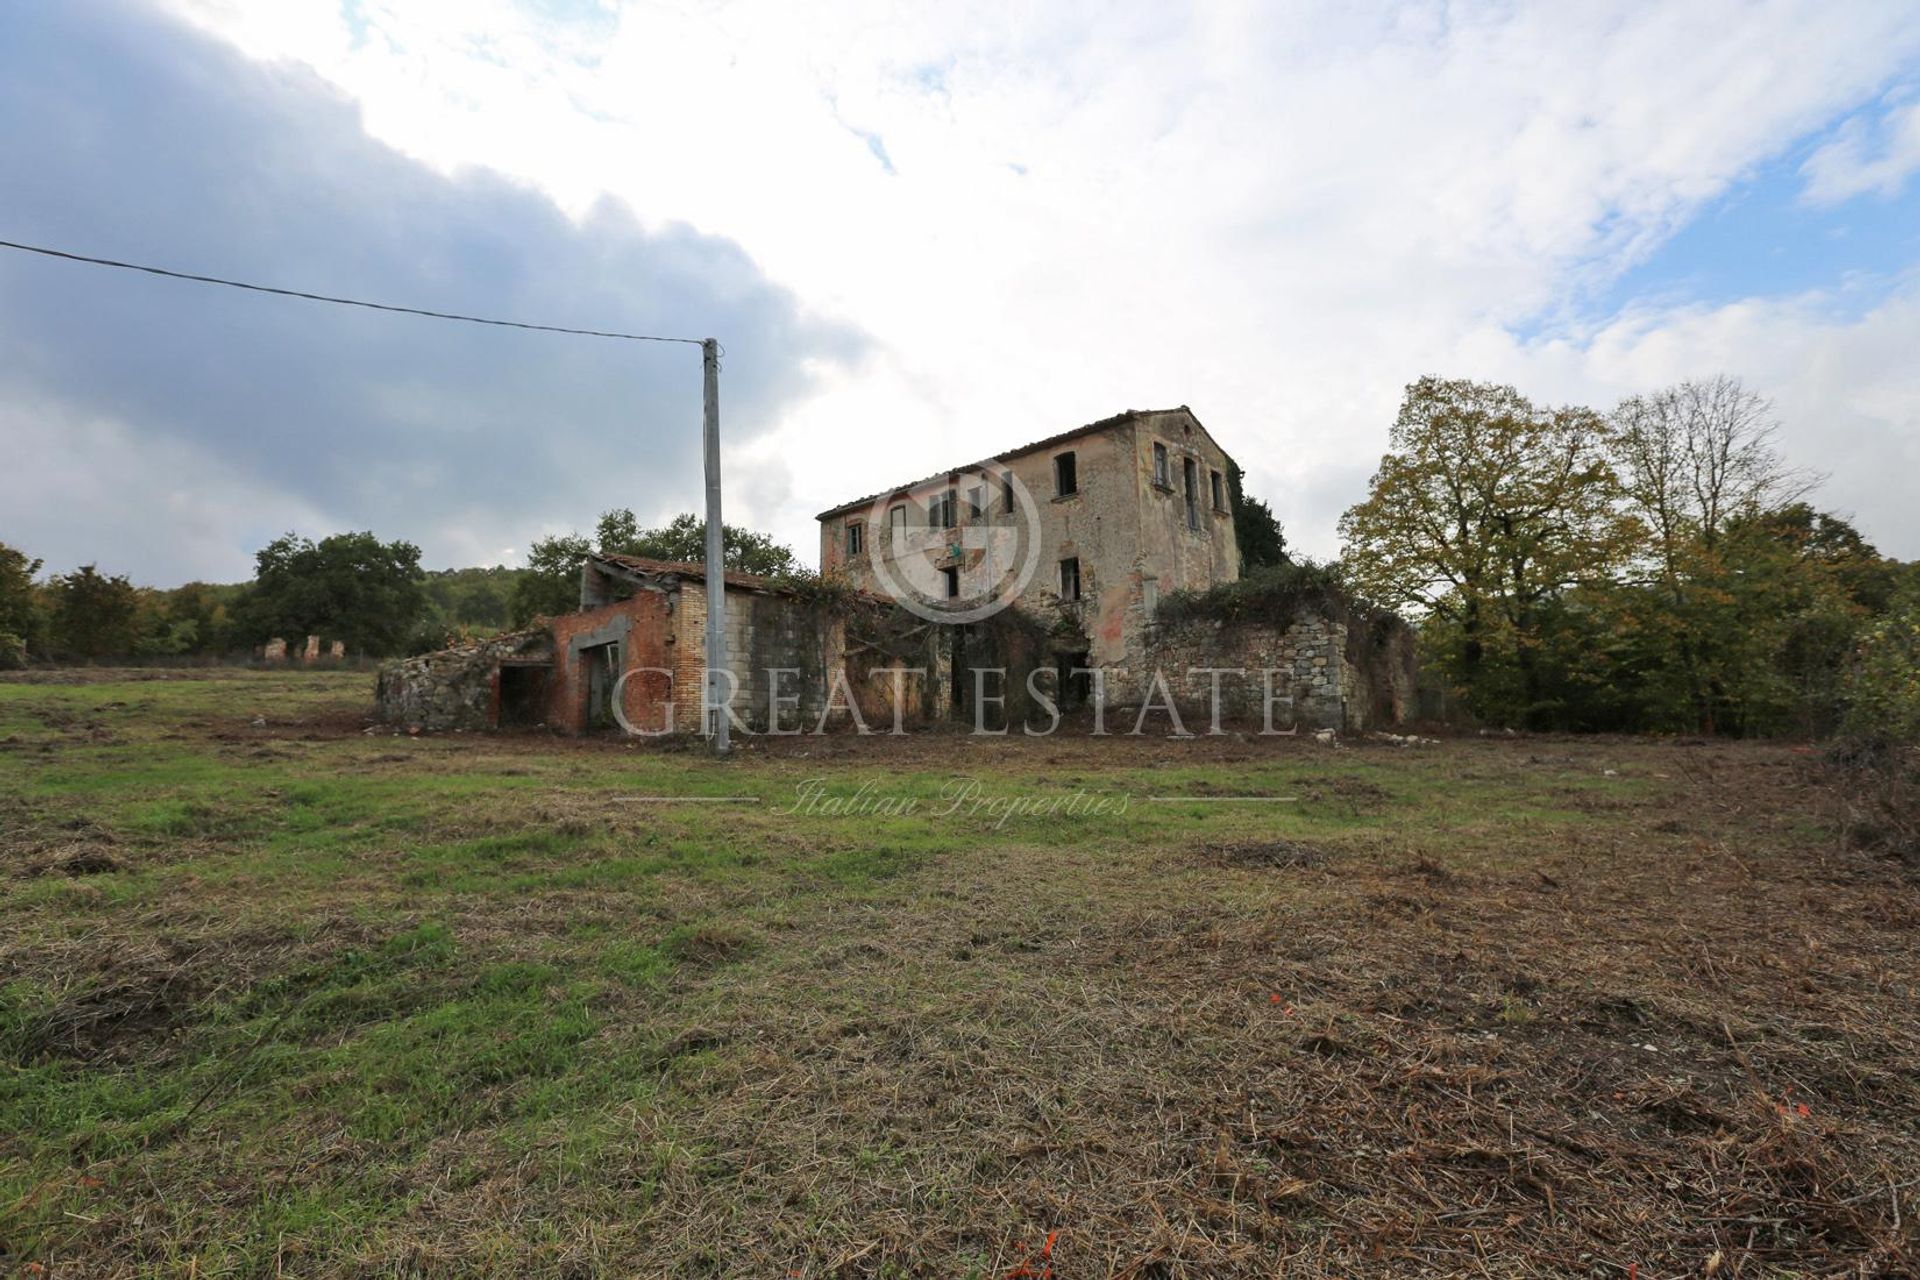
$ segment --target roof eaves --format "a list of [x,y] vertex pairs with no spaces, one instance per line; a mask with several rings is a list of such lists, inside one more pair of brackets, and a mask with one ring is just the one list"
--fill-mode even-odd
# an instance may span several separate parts
[[1188,406],[1182,405],[1174,409],[1158,410],[1125,410],[1117,414],[1004,451],[964,466],[935,472],[920,479],[840,504],[818,513],[815,520],[824,520],[874,503],[884,498],[906,493],[944,477],[950,477],[986,461],[1004,462],[1090,434],[1110,429],[1135,420],[1161,413],[1184,411],[1193,416]]

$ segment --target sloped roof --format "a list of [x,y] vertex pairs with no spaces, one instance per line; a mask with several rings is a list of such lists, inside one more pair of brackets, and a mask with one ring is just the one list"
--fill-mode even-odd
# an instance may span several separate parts
[[[633,572],[654,575],[674,575],[706,582],[706,568],[702,563],[671,561],[609,553],[595,553],[588,557],[588,561],[607,564]],[[740,589],[792,593],[795,588],[780,579],[727,569],[724,574],[726,585]]]
[[1096,432],[1136,420],[1167,414],[1185,412],[1204,433],[1206,428],[1185,404],[1168,409],[1146,410],[1129,409],[1115,415],[956,467],[936,472],[907,484],[899,485],[840,504],[818,513],[815,519],[827,519],[854,509],[867,506],[884,497],[914,489],[985,461],[1004,462]]

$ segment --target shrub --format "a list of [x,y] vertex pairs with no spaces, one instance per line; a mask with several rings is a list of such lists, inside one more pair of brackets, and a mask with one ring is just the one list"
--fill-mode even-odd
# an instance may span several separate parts
[[1865,629],[1849,682],[1846,728],[1849,738],[1878,743],[1920,744],[1920,590],[1908,590],[1892,603],[1890,610]]
[[1225,623],[1266,622],[1283,628],[1290,624],[1302,607],[1315,607],[1340,617],[1372,611],[1370,606],[1352,596],[1345,586],[1338,566],[1304,559],[1259,567],[1238,580],[1219,584],[1204,591],[1181,590],[1169,593],[1159,603],[1155,620],[1172,626],[1195,621],[1216,621]]
[[25,668],[27,661],[27,649],[23,638],[9,631],[0,631],[0,670],[19,670]]

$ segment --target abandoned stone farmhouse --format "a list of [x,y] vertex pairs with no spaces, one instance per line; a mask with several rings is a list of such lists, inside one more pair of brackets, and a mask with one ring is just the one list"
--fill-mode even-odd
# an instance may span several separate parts
[[[1287,604],[1281,617],[1208,616],[1205,593],[1241,578],[1232,507],[1232,460],[1189,408],[1128,412],[821,512],[819,580],[725,573],[727,707],[740,731],[792,733],[856,721],[873,729],[957,719],[991,730],[1052,725],[1092,701],[1105,731],[1126,732],[1135,720],[1111,718],[1147,704],[1211,707],[1262,726],[1356,729],[1403,721],[1413,701],[1412,638],[1399,620],[1320,598]],[[426,730],[544,727],[573,735],[616,726],[646,734],[701,732],[705,621],[711,584],[700,565],[595,554],[582,567],[579,608],[530,629],[390,664],[380,675],[376,706],[385,721]],[[1190,607],[1169,613],[1170,596]]]
[[[1084,669],[1144,670],[1153,616],[1162,592],[1204,589],[1239,578],[1240,560],[1229,501],[1231,460],[1188,407],[1161,411],[1131,411],[997,455],[991,459],[835,507],[820,514],[822,573],[843,575],[861,589],[876,590],[881,572],[898,582],[910,576],[900,561],[929,562],[941,577],[928,579],[936,592],[961,600],[988,591],[1025,561],[1032,567],[1014,603],[1085,638],[1085,646],[1062,655]],[[965,537],[972,530],[1002,531],[1006,538]]]

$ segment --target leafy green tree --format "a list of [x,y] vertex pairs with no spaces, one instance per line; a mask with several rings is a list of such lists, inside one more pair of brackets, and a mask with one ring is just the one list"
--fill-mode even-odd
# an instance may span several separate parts
[[1848,672],[1861,629],[1890,596],[1890,567],[1847,521],[1797,501],[1782,508],[1739,515],[1727,521],[1712,554],[1714,608],[1702,650],[1715,664],[1709,668],[1713,724],[1734,733],[1822,735],[1839,726]]
[[[604,514],[595,533],[599,551],[677,562],[703,562],[705,557],[705,520],[691,513],[681,513],[664,526],[646,530],[635,530],[632,513],[624,510]],[[798,566],[794,553],[771,536],[723,523],[723,557],[726,569],[764,576],[782,576],[794,572]]]
[[1255,569],[1283,564],[1288,559],[1281,525],[1266,502],[1246,495],[1243,485],[1244,470],[1230,460],[1228,476],[1235,535],[1240,553],[1243,573]]
[[1898,591],[1886,612],[1862,629],[1847,684],[1846,728],[1862,740],[1911,745],[1920,744],[1920,577]]
[[1430,649],[1462,688],[1474,713],[1499,723],[1554,723],[1553,676],[1547,657],[1552,630],[1565,613],[1564,596],[1577,585],[1603,582],[1631,545],[1633,526],[1616,507],[1617,482],[1605,452],[1610,429],[1604,419],[1586,408],[1539,409],[1512,387],[1427,377],[1409,387],[1367,498],[1341,517],[1345,573],[1367,597],[1422,616]]
[[414,637],[407,646],[412,652],[424,652],[456,641],[463,636],[494,634],[510,623],[514,594],[525,571],[501,566],[430,571],[421,582],[426,603],[424,614]]
[[371,531],[330,535],[317,543],[290,532],[256,553],[256,578],[234,612],[241,637],[250,644],[278,636],[294,642],[310,634],[345,642],[350,652],[380,657],[401,650],[414,632],[424,607],[417,546],[404,541],[382,542]]
[[[705,521],[692,513],[682,513],[660,528],[642,529],[629,509],[615,509],[601,514],[592,541],[577,534],[535,540],[530,549],[527,569],[515,587],[512,608],[514,625],[524,625],[537,616],[549,616],[577,608],[580,569],[590,554],[619,554],[676,562],[704,562]],[[723,555],[726,569],[766,576],[783,576],[797,572],[799,565],[792,551],[765,534],[723,524]]]
[[549,617],[575,609],[579,605],[581,568],[595,547],[588,539],[576,534],[537,539],[531,546],[526,568],[515,585],[511,607],[512,623],[524,627],[537,617]]
[[52,605],[52,642],[55,653],[66,660],[90,662],[133,655],[137,646],[140,603],[138,591],[124,575],[102,576],[94,565],[84,565],[72,574],[53,577],[48,584]]
[[42,567],[42,562],[0,542],[0,670],[24,666],[30,654],[36,655],[44,651],[46,643],[46,620],[34,579]]
[[142,590],[141,595],[141,617],[136,652],[144,656],[220,655],[230,652],[235,646],[228,602],[244,595],[245,588],[195,582],[167,590]]

